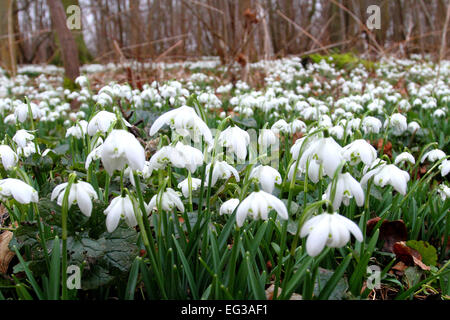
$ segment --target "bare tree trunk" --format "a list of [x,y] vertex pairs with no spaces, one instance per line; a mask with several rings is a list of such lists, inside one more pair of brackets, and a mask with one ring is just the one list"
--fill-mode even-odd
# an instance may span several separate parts
[[50,8],[50,11],[53,27],[57,34],[59,41],[60,48],[64,66],[65,72],[66,77],[73,81],[79,76],[79,63],[78,50],[75,41],[71,32],[68,28],[66,24],[66,15],[61,1],[57,0],[47,0]]
[[16,65],[15,46],[13,32],[13,19],[12,10],[13,0],[8,0],[4,1],[0,1],[0,60],[1,66],[7,70],[13,77],[16,73]]

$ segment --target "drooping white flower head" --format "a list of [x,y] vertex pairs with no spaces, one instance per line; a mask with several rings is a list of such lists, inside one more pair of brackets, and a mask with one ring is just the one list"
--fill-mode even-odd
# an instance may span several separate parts
[[445,158],[439,167],[440,171],[441,169],[441,174],[443,177],[447,175],[450,171],[450,160]]
[[[189,180],[190,179],[186,178],[178,184],[178,188],[182,190],[182,193],[185,198],[189,197]],[[196,178],[192,178],[191,181],[191,192],[197,190],[198,188],[201,184],[201,179]]]
[[415,121],[413,121],[409,123],[407,129],[411,134],[417,131],[421,128],[419,124]]
[[260,148],[260,150],[265,151],[266,151],[269,146],[277,145],[278,139],[271,129],[262,129],[258,138],[258,144]]
[[202,165],[204,160],[203,153],[198,149],[194,147],[178,142],[175,146],[176,155],[172,159],[171,161],[174,166],[180,168],[184,168],[188,169],[192,173],[194,173],[198,167]]
[[438,149],[434,149],[434,150],[429,151],[424,154],[421,160],[421,163],[426,162],[424,161],[428,159],[429,162],[434,162],[446,157],[446,155],[443,151]]
[[17,154],[12,150],[10,146],[6,145],[0,145],[0,156],[3,166],[5,170],[9,170],[17,164],[18,158]]
[[247,153],[247,147],[250,142],[250,138],[249,134],[245,131],[236,126],[232,126],[234,127],[229,127],[220,133],[218,140],[219,144],[226,147],[228,149],[233,153],[234,153],[239,160],[245,160]]
[[[117,117],[114,113],[107,111],[101,110],[103,111],[98,112],[89,122],[87,126],[87,132],[90,136],[94,136],[98,131],[105,133],[108,131],[113,122],[117,121]],[[126,126],[130,127],[131,126],[127,121],[123,119],[124,122]]]
[[254,220],[258,219],[267,220],[269,212],[273,209],[277,212],[280,218],[286,220],[288,219],[288,214],[287,209],[284,203],[279,199],[271,194],[261,190],[257,192],[253,192],[246,198],[242,201],[237,210],[236,215],[236,221],[238,226],[242,227],[247,216],[251,216]]
[[0,180],[0,200],[5,200],[12,197],[17,201],[22,204],[28,204],[32,202],[38,203],[38,194],[36,190],[32,187],[26,183],[20,180],[13,178],[8,178]]
[[[162,210],[167,211],[172,211],[175,207],[179,209],[179,211],[184,212],[184,206],[180,197],[180,194],[171,188],[167,188],[163,193],[160,200],[161,202],[161,206]],[[146,207],[147,213],[149,215],[151,211],[156,210],[158,206],[157,201],[159,201],[159,195],[157,194],[152,197],[152,198]]]
[[149,162],[152,169],[163,169],[169,164],[175,167],[180,168],[184,168],[188,169],[191,173],[195,172],[197,168],[203,164],[203,153],[199,150],[193,147],[184,144],[179,142],[174,146],[171,145],[163,147],[154,154],[151,158]]
[[[90,217],[92,210],[92,199],[98,199],[97,194],[91,184],[83,181],[79,181],[72,184],[69,192],[68,199],[68,207],[70,208],[73,204],[77,204],[81,212],[88,217]],[[57,199],[57,204],[62,206],[64,197],[65,191],[68,185],[67,182],[59,185],[54,188],[51,195],[51,201]]]
[[22,129],[21,129],[17,131],[16,132],[12,139],[20,148],[25,148],[35,137],[26,130]]
[[105,209],[104,214],[107,215],[106,222],[107,229],[110,233],[114,231],[117,227],[121,218],[125,219],[126,223],[131,227],[137,226],[137,221],[135,215],[132,201],[127,194],[125,197],[119,196],[113,199],[107,208]]
[[277,121],[272,125],[271,129],[275,134],[282,133],[289,133],[290,131],[288,123],[283,119],[281,119]]
[[[214,186],[218,179],[229,179],[233,174],[237,182],[240,180],[239,175],[236,169],[224,161],[216,161],[214,164],[212,174],[211,187]],[[209,180],[209,176],[211,164],[206,165],[206,171],[205,184],[207,185]]]
[[362,242],[363,240],[363,236],[361,231],[355,223],[349,219],[335,212],[334,214],[324,213],[307,220],[301,229],[300,234],[301,237],[308,236],[306,243],[306,249],[309,256],[316,257],[324,248],[326,246],[333,248],[339,248],[347,244],[350,239],[350,233],[354,235],[357,241]]
[[377,118],[370,116],[366,116],[368,117],[363,118],[361,127],[365,134],[369,134],[371,133],[378,134],[382,125],[381,121]]
[[71,127],[67,129],[66,133],[66,137],[72,136],[78,139],[81,139],[87,132],[88,122],[84,120],[80,120],[78,123]]
[[[319,177],[323,174],[323,169],[321,169],[320,165],[315,161],[310,161],[309,164],[308,171],[307,176],[308,174],[308,179],[312,181],[313,183],[317,183],[319,181]],[[294,173],[297,160],[296,162],[295,160],[289,169],[288,175],[288,179],[290,182],[293,178]],[[297,166],[297,177],[299,178],[304,174],[306,173],[306,168],[304,169],[298,165]]]
[[239,199],[233,198],[224,202],[221,206],[219,211],[220,215],[228,214],[232,214],[236,208],[239,204]]
[[255,179],[257,183],[260,183],[263,190],[269,193],[272,193],[275,186],[275,184],[282,184],[282,179],[280,173],[275,169],[269,166],[260,165],[254,168],[253,168],[250,174],[249,179]]
[[314,161],[318,164],[322,164],[324,172],[328,176],[332,178],[335,172],[341,163],[344,159],[342,155],[342,147],[338,144],[335,141],[332,137],[328,137],[315,140],[304,152],[301,157],[299,163],[300,167],[303,171],[307,171],[306,170],[307,161],[311,162]]
[[86,87],[88,84],[88,79],[85,75],[81,75],[79,76],[75,79],[75,83],[76,83],[81,87]]
[[388,165],[382,164],[373,169],[369,171],[362,177],[361,181],[361,185],[366,185],[368,181],[371,177],[374,177],[374,184],[378,186],[383,187],[389,184],[398,192],[403,195],[406,195],[407,183],[410,179],[409,173],[405,171],[400,169],[392,164]]
[[122,170],[127,165],[134,170],[143,170],[145,163],[145,153],[144,149],[134,135],[124,130],[113,130],[104,141],[101,148],[101,159],[104,167],[110,176],[116,170]]
[[294,119],[291,123],[288,124],[289,133],[294,134],[294,133],[299,132],[305,133],[306,131],[306,124],[302,121],[298,119]]
[[[338,210],[342,202],[343,202],[346,207],[350,204],[350,199],[354,198],[357,205],[361,207],[364,203],[364,192],[359,182],[350,175],[350,173],[344,173],[338,175],[338,179],[336,185],[335,197],[333,201],[333,206],[334,210]],[[323,198],[331,200],[331,191],[332,183],[330,183],[325,193]]]
[[[26,121],[28,117],[29,111],[28,104],[26,103],[22,103],[15,107],[14,114],[17,120],[22,123]],[[32,102],[30,102],[31,113],[33,118],[34,120],[43,116],[43,114],[39,107],[39,106]]]
[[377,157],[377,153],[374,147],[367,142],[366,140],[362,139],[357,139],[343,148],[342,154],[343,158],[347,161],[352,165],[356,165],[362,161],[364,164],[368,165],[372,163]]
[[329,128],[329,131],[330,135],[334,137],[339,140],[343,138],[344,134],[344,129],[341,125],[337,125]]
[[208,145],[211,145],[213,141],[211,131],[204,121],[197,115],[194,109],[188,106],[182,106],[165,113],[155,120],[155,121],[150,129],[149,135],[152,136],[158,132],[164,125],[168,125],[183,137],[189,136],[196,142],[200,141],[200,136],[203,136]]
[[[144,167],[142,170],[138,170],[136,171],[138,175],[144,179],[147,179],[151,177],[153,170],[153,169],[151,166],[149,161],[145,161]],[[127,176],[128,176],[130,181],[133,186],[136,186],[135,183],[133,171],[130,167],[127,167],[124,171],[124,175]]]
[[101,158],[102,149],[103,139],[101,138],[99,138],[94,146],[94,147],[91,152],[90,152],[86,158],[85,165],[85,169],[88,170],[91,163],[93,161],[97,160]]
[[415,160],[411,153],[405,152],[404,152],[400,154],[395,158],[395,160],[394,164],[397,165],[400,163],[404,162],[408,162],[413,165],[415,164]]
[[444,201],[450,198],[450,188],[443,184],[440,184],[437,189],[438,194],[439,194],[443,202]]
[[401,135],[407,130],[408,126],[406,117],[399,113],[394,113],[390,118],[385,121],[384,126],[385,128],[389,128],[388,127],[392,129],[392,133],[397,136]]

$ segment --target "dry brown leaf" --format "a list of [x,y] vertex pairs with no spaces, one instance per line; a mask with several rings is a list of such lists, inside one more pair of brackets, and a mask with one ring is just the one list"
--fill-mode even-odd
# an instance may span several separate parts
[[402,272],[408,268],[408,266],[404,263],[401,261],[400,261],[392,267],[392,269],[398,271]]
[[[403,241],[407,241],[407,230],[403,220],[398,220],[392,221],[384,220],[381,225],[379,231],[380,229],[380,239],[384,240],[383,251],[393,252],[393,247],[396,242]],[[367,222],[367,234],[371,234],[373,229],[380,219],[379,216],[375,218],[371,219]]]
[[13,258],[15,254],[10,250],[9,249],[9,244],[14,234],[10,231],[6,231],[1,234],[0,235],[0,273],[6,273],[7,270],[10,262],[12,258]]
[[419,266],[422,270],[430,270],[430,267],[426,265],[422,262],[422,258],[419,252],[407,246],[405,241],[402,241],[395,243],[393,247],[394,252],[399,260],[403,262],[407,265],[415,265]]

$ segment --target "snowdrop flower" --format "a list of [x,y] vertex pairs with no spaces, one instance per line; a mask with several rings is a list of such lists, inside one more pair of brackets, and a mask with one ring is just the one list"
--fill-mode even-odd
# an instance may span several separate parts
[[132,201],[127,194],[125,197],[119,196],[113,199],[107,208],[105,209],[104,214],[107,215],[106,222],[107,229],[110,233],[114,231],[117,227],[121,218],[125,219],[128,226],[133,227],[137,225],[137,221],[134,213],[134,209]]
[[[224,161],[216,161],[214,164],[213,170],[212,174],[211,187],[214,186],[218,179],[229,179],[233,174],[235,178],[238,183],[240,180],[239,175],[236,169]],[[209,180],[209,175],[210,171],[211,163],[206,166],[206,171],[205,184],[208,184]]]
[[80,139],[86,134],[88,125],[88,122],[84,120],[81,120],[75,125],[67,129],[66,133],[66,137],[72,136],[78,139]]
[[[28,117],[28,113],[29,109],[28,108],[28,104],[24,103],[22,103],[16,107],[14,111],[14,114],[17,120],[22,123],[26,121]],[[32,116],[34,120],[43,116],[42,112],[36,104],[31,102],[30,105]]]
[[417,131],[421,128],[419,124],[415,121],[413,121],[409,123],[407,128],[408,132],[412,133],[411,134]]
[[450,198],[450,188],[443,184],[441,184],[437,189],[437,191],[439,194],[442,200],[443,201],[444,201],[449,198]]
[[394,165],[381,164],[374,169],[369,171],[362,177],[361,181],[361,185],[366,185],[368,181],[371,177],[374,177],[374,184],[378,186],[383,187],[388,184],[392,186],[396,191],[403,195],[406,195],[407,183],[410,179],[409,173],[400,169]]
[[172,155],[178,158],[172,158],[172,162],[176,167],[181,168],[187,168],[191,173],[195,172],[198,167],[202,165],[204,160],[203,153],[199,150],[191,146],[178,142],[175,147],[176,155]]
[[[364,203],[364,192],[359,182],[355,179],[348,173],[339,174],[337,179],[335,195],[333,202],[333,206],[334,210],[338,210],[342,202],[343,202],[345,206],[348,206],[351,198],[355,198],[356,204],[361,207]],[[331,189],[332,183],[330,183],[328,187],[324,196],[325,199],[331,200]]]
[[[319,181],[319,177],[323,174],[323,169],[321,169],[320,165],[315,161],[311,161],[309,162],[308,173],[308,179],[310,179],[313,183],[317,183]],[[288,173],[288,178],[290,182],[293,178],[294,173],[297,160],[291,166]],[[298,164],[297,169],[297,177],[299,177],[300,178],[306,171],[306,167],[305,169],[301,168]]]
[[[87,133],[91,136],[95,135],[98,131],[105,133],[107,132],[113,122],[117,121],[117,118],[115,114],[111,112],[105,111],[104,110],[99,112],[89,121],[87,128]],[[131,126],[131,125],[124,120],[124,121],[127,126]]]
[[[90,217],[92,210],[92,199],[97,200],[97,194],[92,186],[88,182],[78,181],[80,182],[73,183],[69,192],[68,199],[68,206],[69,208],[76,203],[80,209],[81,212],[88,217]],[[51,201],[57,199],[57,204],[62,207],[64,195],[68,184],[67,182],[59,185],[54,188],[51,195]]]
[[17,164],[18,158],[17,154],[7,145],[0,145],[0,156],[3,166],[5,170],[9,170]]
[[340,125],[336,125],[338,126],[334,126],[330,128],[329,127],[329,131],[330,135],[334,136],[335,138],[339,140],[343,138],[344,134],[344,128]]
[[124,130],[113,130],[108,136],[102,145],[101,152],[101,159],[104,167],[110,176],[116,170],[122,170],[127,165],[134,170],[143,170],[145,163],[145,153],[144,149],[134,135]]
[[277,184],[282,184],[282,179],[280,173],[275,169],[269,166],[260,165],[252,169],[249,178],[251,179],[255,179],[257,183],[260,183],[263,190],[269,193],[272,193],[276,183]]
[[380,127],[381,129],[382,125],[381,121],[377,118],[370,116],[366,116],[362,121],[362,129],[366,135],[367,134],[371,133],[378,134],[380,131]]
[[438,149],[434,149],[434,150],[429,151],[424,154],[421,160],[421,163],[428,159],[429,162],[434,162],[446,157],[446,155],[443,151]]
[[36,190],[32,187],[26,183],[20,180],[12,178],[8,178],[0,180],[0,200],[4,201],[8,199],[11,195],[15,200],[22,204],[28,204],[32,202],[38,203],[38,194]]
[[236,155],[239,160],[245,160],[247,153],[247,147],[250,142],[250,138],[249,134],[245,131],[236,126],[232,126],[234,127],[229,127],[220,133],[218,140],[219,144],[224,146]]
[[279,132],[285,133],[289,133],[289,126],[287,122],[283,119],[281,119],[277,121],[272,125],[271,130],[276,134],[281,133]]
[[239,199],[232,198],[224,202],[221,206],[219,212],[220,215],[228,214],[232,214],[236,208],[239,204]]
[[262,129],[258,138],[258,144],[261,150],[265,150],[270,146],[276,145],[278,141],[278,139],[272,130],[268,129]]
[[342,156],[342,147],[338,145],[332,137],[328,137],[326,138],[322,138],[315,141],[307,148],[301,157],[299,164],[302,170],[305,171],[308,158],[310,161],[310,163],[315,160],[317,164],[322,164],[325,172],[327,176],[332,177],[338,167],[344,159]]
[[300,232],[300,236],[303,237],[308,236],[306,243],[306,249],[309,256],[316,257],[324,248],[326,246],[333,248],[339,248],[347,244],[350,239],[350,233],[353,234],[357,241],[362,242],[363,240],[363,236],[361,231],[358,226],[354,222],[347,218],[335,212],[331,214],[324,213],[314,217],[305,222]]
[[85,75],[81,75],[79,76],[75,79],[75,83],[79,85],[80,87],[84,87],[87,86],[88,82],[88,80],[86,76]]
[[102,149],[103,139],[99,138],[94,148],[88,155],[85,162],[85,169],[88,170],[90,165],[93,160],[97,160],[101,158]]
[[29,142],[30,142],[35,138],[34,135],[30,134],[27,130],[21,129],[16,132],[12,139],[19,147],[24,148],[26,147]]
[[[190,179],[186,178],[178,184],[178,188],[182,190],[182,193],[185,198],[188,198],[189,196],[189,180]],[[192,178],[191,181],[192,182],[191,187],[192,188],[191,192],[197,190],[198,188],[201,184],[201,179],[196,178]]]
[[150,167],[153,169],[162,169],[166,167],[166,165],[170,163],[173,166],[179,168],[187,168],[191,173],[195,172],[197,168],[203,164],[203,153],[199,150],[193,147],[184,144],[180,142],[178,142],[175,147],[170,145],[168,146],[164,146],[153,155],[150,160]]
[[158,194],[154,195],[147,206],[146,205],[147,213],[149,215],[151,211],[156,210],[157,210],[157,201],[161,200],[161,206],[162,210],[167,211],[171,211],[176,207],[180,210],[178,211],[184,212],[184,206],[181,200],[179,193],[174,190],[170,188],[167,188],[165,192],[164,191],[162,195],[160,200]]
[[267,220],[270,210],[273,209],[277,212],[281,219],[288,220],[288,214],[287,209],[284,203],[279,199],[271,194],[264,191],[260,191],[256,192],[253,192],[246,198],[242,201],[237,210],[236,216],[236,220],[238,227],[242,227],[248,214],[255,220],[260,219]]
[[443,177],[447,175],[450,171],[450,160],[445,158],[439,167],[440,171],[441,169],[441,174]]
[[173,129],[175,129],[177,133],[184,137],[189,136],[197,143],[201,134],[209,145],[211,145],[213,141],[211,131],[204,121],[198,116],[193,108],[187,106],[183,106],[167,112],[157,118],[151,127],[149,133],[151,137],[158,132],[164,125],[169,125]]
[[36,153],[36,150],[39,154],[39,147],[36,146],[33,142],[29,142],[28,144],[23,147],[18,147],[17,150],[18,154],[23,156],[26,157],[30,156],[32,154]]
[[445,110],[442,109],[438,109],[433,112],[433,117],[437,118],[441,118],[446,116],[446,114]]
[[404,152],[400,154],[395,158],[395,160],[394,164],[397,165],[400,163],[405,162],[405,161],[408,162],[413,165],[415,164],[415,160],[413,156],[409,153],[408,152]]
[[390,118],[385,121],[384,126],[385,128],[389,127],[392,129],[392,133],[397,136],[401,135],[402,134],[407,130],[408,126],[406,117],[399,113],[394,113]]
[[368,165],[372,163],[377,157],[377,153],[375,149],[367,141],[362,139],[358,139],[349,144],[343,148],[342,155],[345,160],[349,161],[351,165],[355,165],[362,161],[364,164]]
[[306,125],[303,121],[296,119],[295,119],[290,123],[288,124],[289,132],[292,134],[299,132],[305,133],[306,131]]
[[[136,171],[139,176],[143,177],[143,179],[147,179],[151,177],[153,170],[152,166],[151,166],[149,161],[145,161],[144,167],[142,170],[138,170]],[[130,181],[133,186],[136,186],[135,183],[133,171],[130,167],[127,167],[124,171],[124,175],[126,175],[128,176]]]

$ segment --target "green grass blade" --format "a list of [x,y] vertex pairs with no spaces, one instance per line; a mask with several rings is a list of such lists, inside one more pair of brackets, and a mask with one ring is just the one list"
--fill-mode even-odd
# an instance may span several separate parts
[[[61,282],[60,275],[61,262],[60,245],[60,240],[56,236],[53,242],[53,246],[50,265],[50,272],[48,298],[50,300],[58,300],[59,296],[60,280]],[[66,273],[66,270],[61,271]]]
[[178,254],[180,258],[186,274],[189,284],[193,298],[197,300],[199,299],[198,294],[196,283],[194,280],[192,272],[189,264],[179,244],[174,235],[172,235]]

